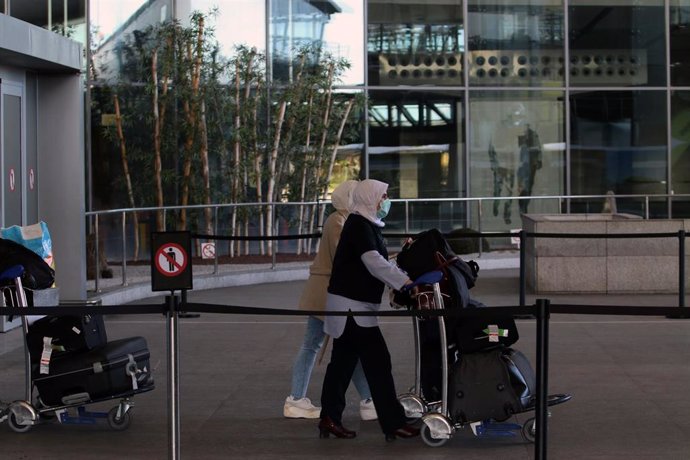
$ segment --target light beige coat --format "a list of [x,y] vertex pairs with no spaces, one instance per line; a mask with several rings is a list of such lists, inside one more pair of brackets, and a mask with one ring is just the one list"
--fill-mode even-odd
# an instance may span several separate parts
[[357,181],[352,180],[344,182],[332,192],[332,203],[336,210],[327,218],[322,231],[322,235],[318,250],[310,269],[310,274],[303,291],[298,305],[301,310],[325,311],[327,289],[330,278],[333,260],[344,223],[347,217],[351,199],[351,193]]

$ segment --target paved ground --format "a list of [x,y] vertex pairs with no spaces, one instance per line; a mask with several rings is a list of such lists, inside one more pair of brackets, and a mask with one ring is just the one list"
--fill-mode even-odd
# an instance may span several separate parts
[[[344,424],[358,432],[356,440],[319,440],[315,420],[290,420],[282,418],[282,404],[289,390],[291,365],[304,331],[302,318],[290,316],[237,316],[204,314],[199,318],[182,320],[180,336],[181,396],[181,458],[194,459],[248,458],[341,458],[518,459],[534,458],[533,446],[519,437],[500,439],[474,438],[468,428],[457,433],[444,448],[428,448],[419,438],[386,443],[376,422],[360,422],[356,409],[357,395],[351,389]],[[690,321],[650,317],[553,315],[550,327],[550,391],[573,393],[573,401],[554,408],[549,423],[549,459],[690,459]],[[142,334],[149,341],[157,382],[157,390],[137,397],[133,425],[125,432],[110,431],[105,424],[93,426],[64,426],[53,423],[41,425],[22,435],[11,432],[5,423],[0,428],[0,459],[163,459],[167,457],[165,322],[161,316],[115,316],[106,319],[110,339]],[[302,280],[191,292],[188,298],[196,302],[294,309],[303,284]],[[391,351],[398,391],[404,391],[413,381],[412,334],[409,320],[386,318],[382,327]],[[0,334],[0,400],[22,398],[23,364],[18,331]],[[517,305],[517,269],[483,271],[473,295],[489,305]],[[676,296],[587,296],[551,297],[554,303],[633,305],[675,305]],[[518,320],[521,338],[516,346],[534,360],[535,322]],[[315,368],[308,395],[318,402],[325,364]]]

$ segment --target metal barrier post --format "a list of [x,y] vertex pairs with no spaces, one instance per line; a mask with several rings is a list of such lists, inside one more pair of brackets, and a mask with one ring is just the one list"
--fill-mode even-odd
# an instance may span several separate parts
[[126,264],[127,253],[126,232],[126,214],[123,210],[122,215],[122,285],[127,287]]
[[478,241],[478,257],[481,257],[482,253],[482,251],[483,241],[481,236],[482,228],[482,213],[483,209],[482,204],[482,200],[478,201],[478,231],[480,235],[477,241]]
[[180,458],[180,438],[179,403],[179,383],[178,354],[179,350],[178,339],[178,316],[177,307],[178,299],[172,290],[170,295],[166,297],[168,307],[167,320],[168,382],[168,436],[169,440],[168,453],[168,459],[172,460],[176,460]]
[[519,290],[519,306],[525,306],[526,289],[525,262],[526,257],[525,232],[524,230],[520,230],[519,235],[519,242],[520,246],[519,251],[519,281],[520,285]]
[[[214,240],[214,265],[213,274],[218,274],[219,257],[218,259],[219,248],[218,246],[219,240]],[[214,234],[217,235],[218,233],[218,207],[214,207]]]
[[549,299],[538,299],[536,303],[536,319],[537,323],[536,344],[536,386],[537,394],[535,410],[536,423],[535,456],[535,460],[545,460],[547,457],[547,443],[548,429],[547,425],[548,415],[547,399],[548,391],[548,358],[550,303]]
[[679,239],[679,307],[685,307],[685,244],[686,234],[685,230],[680,230],[678,235]]
[[95,292],[99,292],[100,265],[99,240],[99,216],[100,215],[96,214],[94,223],[95,243],[95,269],[94,288]]

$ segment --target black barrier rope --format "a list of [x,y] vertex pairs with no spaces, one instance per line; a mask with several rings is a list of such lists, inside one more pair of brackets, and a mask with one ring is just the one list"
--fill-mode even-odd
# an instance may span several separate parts
[[[511,314],[515,317],[533,316],[535,312],[534,306],[512,306],[458,309],[426,310],[406,310],[408,309],[358,312],[342,311],[335,312],[314,310],[281,309],[264,307],[254,307],[187,302],[183,305],[177,305],[187,312],[256,315],[299,316],[370,316],[393,317],[445,317],[478,318],[496,315],[506,315]],[[93,314],[165,314],[169,308],[167,304],[152,304],[109,306],[96,306],[92,304],[73,304],[69,306],[29,307],[4,307],[0,308],[3,315],[10,316],[43,315],[49,316]],[[558,304],[550,304],[550,313],[561,314],[608,315],[615,316],[664,316],[677,313],[679,307],[641,306],[634,306]]]
[[287,235],[265,236],[227,236],[203,234],[190,234],[191,238],[200,239],[226,240],[233,241],[260,241],[283,240],[308,239],[309,238],[319,238],[323,235],[320,233],[312,233],[310,234]]

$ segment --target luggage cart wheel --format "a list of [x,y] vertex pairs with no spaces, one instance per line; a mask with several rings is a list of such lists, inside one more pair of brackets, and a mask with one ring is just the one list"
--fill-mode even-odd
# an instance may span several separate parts
[[523,424],[521,432],[522,435],[525,440],[531,443],[535,443],[536,431],[536,425],[535,418],[530,418]]
[[107,420],[109,425],[111,429],[118,431],[122,431],[126,430],[129,426],[131,422],[131,410],[121,411],[119,405],[112,408],[108,413]]
[[14,432],[19,433],[26,433],[32,428],[32,424],[20,424],[15,414],[10,412],[8,419],[8,423],[10,427]]
[[442,438],[438,439],[431,436],[431,431],[428,425],[423,425],[421,429],[421,433],[420,434],[424,443],[431,447],[440,447],[446,444],[449,438]]

